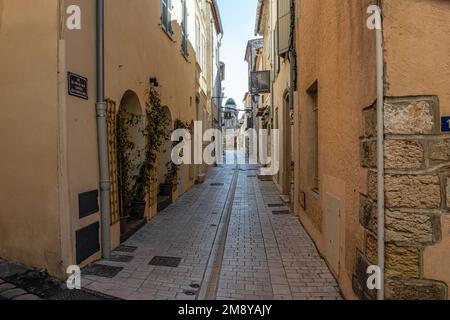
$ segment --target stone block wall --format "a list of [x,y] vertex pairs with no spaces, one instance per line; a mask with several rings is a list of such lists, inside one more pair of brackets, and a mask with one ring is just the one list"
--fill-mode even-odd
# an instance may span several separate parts
[[[450,213],[450,135],[440,134],[439,105],[436,97],[387,98],[385,105],[385,150],[386,244],[386,299],[448,299],[448,286],[444,283],[430,279],[425,279],[423,254],[426,247],[435,245],[442,241],[442,215]],[[367,266],[377,264],[377,177],[376,110],[374,105],[363,112],[364,132],[361,142],[361,158],[362,166],[368,169],[368,193],[361,196],[360,207],[360,222],[365,231],[365,246],[357,255],[357,267],[353,279],[354,291],[361,299],[376,299],[376,292],[367,290]]]

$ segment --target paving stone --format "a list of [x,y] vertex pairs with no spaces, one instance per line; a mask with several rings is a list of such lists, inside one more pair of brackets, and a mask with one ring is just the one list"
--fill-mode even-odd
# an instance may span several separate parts
[[[254,166],[241,166],[239,173],[217,287],[217,299],[229,300],[244,299],[270,300],[275,299],[283,300],[317,298],[323,297],[341,299],[337,286],[325,263],[317,251],[314,244],[296,217],[292,215],[273,215],[269,204],[279,204],[280,196],[273,183],[248,178],[247,171],[258,169]],[[203,281],[212,251],[218,249],[214,245],[216,234],[224,217],[226,202],[235,171],[234,165],[224,165],[210,170],[203,185],[196,185],[170,206],[158,215],[136,234],[123,244],[122,248],[133,248],[134,252],[132,262],[120,265],[125,269],[107,282],[99,277],[89,277],[89,288],[106,294],[124,299],[157,300],[181,300],[196,299],[198,292],[208,284]],[[178,267],[147,266],[150,260],[159,257],[180,257],[181,261]],[[200,284],[200,288],[190,288],[191,283]],[[194,296],[185,295],[187,291],[195,292]],[[217,229],[210,226],[217,225]]]
[[18,296],[14,298],[13,299],[13,300],[28,301],[36,301],[41,300],[38,296],[31,294],[26,294]]
[[17,288],[13,285],[8,283],[4,283],[0,285],[0,293],[1,293],[8,290],[14,289]]
[[7,290],[0,293],[0,297],[1,296],[6,299],[12,299],[18,296],[26,294],[27,292],[23,290],[18,288],[14,288],[14,289]]
[[1,262],[0,263],[0,278],[4,279],[10,277],[27,272],[28,270],[23,266],[14,263],[10,263],[5,261]]

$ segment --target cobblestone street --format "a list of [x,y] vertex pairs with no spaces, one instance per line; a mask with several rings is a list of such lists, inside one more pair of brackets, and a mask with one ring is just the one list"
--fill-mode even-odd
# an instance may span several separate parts
[[[127,258],[128,262],[98,261],[96,265],[112,266],[121,271],[111,278],[96,275],[83,275],[83,287],[95,291],[122,299],[162,300],[171,299],[321,299],[341,299],[337,284],[313,243],[295,216],[286,213],[273,183],[258,181],[258,169],[248,166],[225,165],[210,170],[205,183],[194,187],[126,242],[119,252],[114,252],[115,261],[119,261],[118,257]],[[155,257],[167,257],[178,258],[178,267],[155,266],[150,263]]]

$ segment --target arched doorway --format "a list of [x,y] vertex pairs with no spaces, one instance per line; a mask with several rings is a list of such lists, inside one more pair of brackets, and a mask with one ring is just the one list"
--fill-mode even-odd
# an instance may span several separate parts
[[136,199],[136,187],[138,183],[137,179],[142,166],[146,142],[143,132],[145,128],[145,120],[139,99],[135,92],[131,91],[127,91],[122,97],[117,117],[117,132],[116,136],[117,142],[117,156],[118,178],[119,203],[121,234],[121,241],[124,241],[145,223],[145,203],[138,203],[140,199]]
[[[163,144],[157,158],[157,182],[156,189],[158,193],[157,203],[158,201],[157,211],[159,212],[163,210],[172,203],[173,198],[174,182],[174,171],[172,167],[171,156],[172,149],[173,145],[170,136]],[[166,115],[167,119],[169,119],[169,128],[168,128],[171,135],[174,128],[174,122],[171,113],[170,109],[165,106],[163,111]]]

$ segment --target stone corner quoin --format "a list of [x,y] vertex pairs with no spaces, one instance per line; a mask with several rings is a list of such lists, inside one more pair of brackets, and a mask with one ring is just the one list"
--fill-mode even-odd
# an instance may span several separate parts
[[[437,245],[442,239],[442,216],[447,213],[450,206],[450,136],[439,133],[439,106],[437,98],[431,97],[410,97],[388,98],[385,104],[385,167],[386,227],[386,299],[446,299],[448,294],[447,284],[431,279],[424,279],[424,271],[423,253],[426,247]],[[356,272],[354,276],[354,287],[361,298],[374,299],[370,292],[366,291],[363,281],[365,277],[360,276],[366,266],[377,263],[377,240],[376,236],[377,226],[377,174],[376,113],[374,108],[363,110],[364,132],[361,145],[361,165],[368,169],[368,193],[360,198],[360,222],[366,233],[364,250],[359,255]]]

